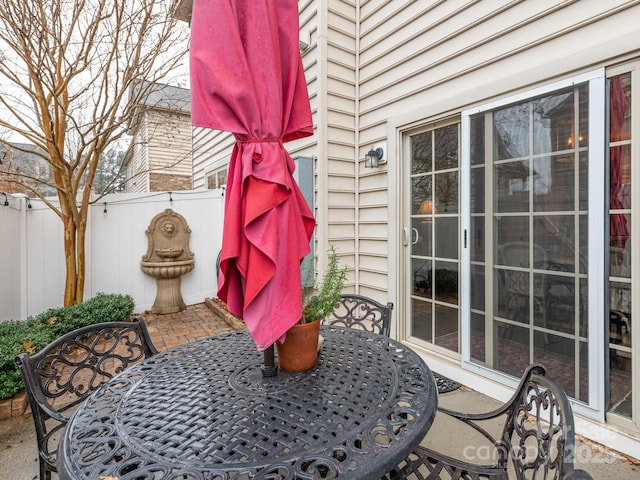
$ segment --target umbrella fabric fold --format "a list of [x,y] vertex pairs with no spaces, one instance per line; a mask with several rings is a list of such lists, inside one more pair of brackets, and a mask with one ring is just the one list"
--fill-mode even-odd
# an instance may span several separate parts
[[295,0],[195,0],[193,8],[190,57],[193,125],[232,132],[236,140],[230,160],[225,200],[225,213],[218,294],[232,313],[244,319],[259,350],[269,347],[300,319],[302,311],[300,263],[309,250],[309,242],[315,227],[315,220],[293,176],[296,165],[282,143],[311,135],[313,131],[306,82],[298,46],[299,28],[298,5]]

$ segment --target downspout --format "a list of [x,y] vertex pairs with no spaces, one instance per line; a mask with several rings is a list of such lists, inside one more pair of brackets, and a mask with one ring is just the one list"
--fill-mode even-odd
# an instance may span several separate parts
[[[316,234],[316,252],[327,252],[330,242],[328,220],[329,215],[328,198],[328,162],[327,107],[327,46],[327,22],[328,0],[320,0],[318,6],[318,39],[316,45],[316,54],[318,63],[317,90],[317,128],[316,132],[317,138],[316,185],[316,200],[315,204],[317,221]],[[317,273],[321,276],[326,268],[322,260],[317,262]]]
[[354,194],[355,200],[355,210],[354,214],[355,224],[355,241],[354,264],[354,271],[355,293],[360,293],[360,287],[359,275],[360,269],[360,242],[359,227],[360,223],[359,192],[360,175],[359,174],[360,169],[359,165],[360,133],[360,117],[359,106],[360,64],[359,60],[360,54],[360,2],[356,2],[355,18],[355,30],[356,34],[355,43],[355,96],[354,103],[355,109],[354,120],[355,136],[354,134],[355,143],[354,180],[355,190]]

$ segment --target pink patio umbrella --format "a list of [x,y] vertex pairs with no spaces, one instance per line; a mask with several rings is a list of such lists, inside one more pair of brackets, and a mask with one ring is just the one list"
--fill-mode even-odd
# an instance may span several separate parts
[[300,263],[309,251],[309,242],[315,227],[315,219],[292,175],[296,166],[282,143],[313,134],[312,121],[305,77],[299,50],[299,16],[297,0],[194,0],[190,54],[192,103],[192,121],[194,125],[232,132],[236,141],[231,157],[225,199],[225,212],[218,294],[232,312],[245,321],[258,350],[268,349],[272,359],[274,342],[284,336],[287,330],[301,318],[302,306]]

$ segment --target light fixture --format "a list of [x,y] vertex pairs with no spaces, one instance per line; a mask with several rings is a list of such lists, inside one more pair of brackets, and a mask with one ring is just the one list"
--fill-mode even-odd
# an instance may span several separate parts
[[421,223],[426,224],[432,223],[432,219],[431,215],[438,212],[437,208],[433,204],[432,200],[423,200],[417,212],[418,215],[429,215],[423,219]]
[[379,147],[375,149],[371,148],[365,156],[365,168],[377,168],[381,164],[386,163],[386,159],[383,159],[384,153],[384,149]]
[[4,201],[4,206],[8,206],[9,204],[7,194],[3,192],[0,192],[3,196],[4,195],[5,200]]
[[299,51],[304,52],[310,47],[311,43],[311,35],[309,31],[304,30],[300,32],[299,45]]

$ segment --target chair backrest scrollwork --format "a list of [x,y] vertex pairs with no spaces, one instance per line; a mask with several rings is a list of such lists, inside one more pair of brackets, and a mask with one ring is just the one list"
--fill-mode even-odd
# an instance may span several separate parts
[[137,317],[130,322],[113,322],[94,324],[80,328],[66,334],[52,342],[39,352],[31,356],[25,353],[18,355],[15,360],[24,381],[36,429],[40,463],[40,478],[49,480],[52,472],[56,472],[57,439],[66,425],[70,415],[78,404],[107,381],[130,366],[140,362],[158,352],[154,347],[143,319]]
[[343,294],[337,304],[331,316],[327,317],[323,321],[324,324],[342,326],[381,334],[385,336],[389,336],[393,303],[389,302],[385,305],[365,296],[354,294]]

